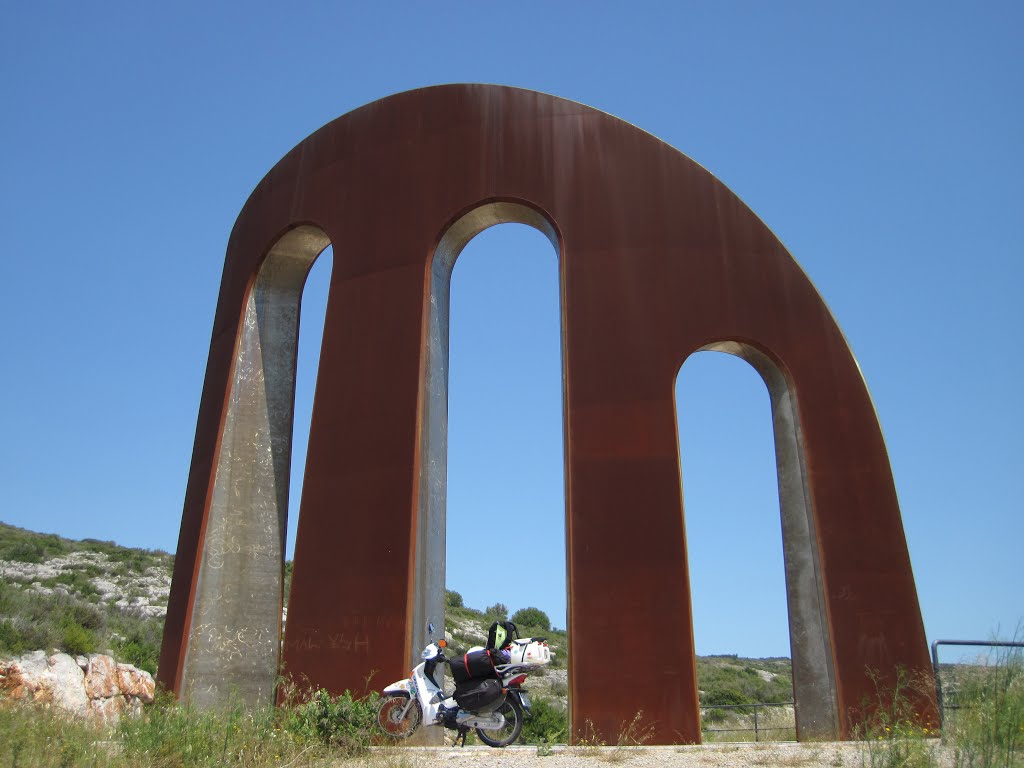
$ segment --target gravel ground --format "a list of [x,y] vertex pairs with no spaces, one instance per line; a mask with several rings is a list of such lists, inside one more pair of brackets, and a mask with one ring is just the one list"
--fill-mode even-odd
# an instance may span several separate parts
[[[423,768],[442,765],[454,768],[486,768],[511,766],[531,768],[606,768],[611,765],[632,768],[737,768],[771,766],[782,766],[786,768],[859,768],[870,765],[870,759],[862,744],[848,743],[831,743],[716,744],[695,746],[582,748],[578,747],[555,747],[550,754],[539,755],[536,747],[513,747],[498,749],[477,746],[462,748],[408,748],[383,751],[372,756],[366,763],[370,766],[405,768]],[[932,745],[935,768],[952,766],[952,754],[937,744]]]

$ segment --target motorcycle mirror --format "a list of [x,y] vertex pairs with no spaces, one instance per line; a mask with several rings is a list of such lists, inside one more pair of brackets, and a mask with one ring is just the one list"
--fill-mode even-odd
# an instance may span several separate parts
[[443,649],[447,647],[447,644],[445,639],[440,639],[437,643],[438,646]]

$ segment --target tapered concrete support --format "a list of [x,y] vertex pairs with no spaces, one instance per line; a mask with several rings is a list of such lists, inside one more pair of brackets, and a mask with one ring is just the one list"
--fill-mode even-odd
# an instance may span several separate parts
[[[215,470],[192,586],[192,603],[176,689],[199,706],[224,706],[236,701],[268,701],[273,694],[280,655],[283,575],[300,296],[310,265],[328,243],[322,232],[309,226],[292,229],[274,245],[246,296],[244,314],[239,329]],[[175,585],[187,583],[176,569]]]
[[[307,462],[284,656],[286,674],[313,685],[360,691],[402,677],[443,610],[447,322],[447,274],[465,242],[489,224],[516,220],[544,231],[558,250],[562,302],[572,727],[612,738],[641,710],[656,743],[693,742],[700,738],[673,386],[681,363],[696,350],[713,348],[741,355],[759,369],[772,395],[800,736],[850,735],[861,702],[875,691],[868,669],[892,681],[898,667],[928,675],[929,660],[889,464],[870,396],[840,330],[810,282],[771,232],[715,178],[677,151],[619,119],[571,102],[515,88],[464,85],[415,90],[368,105],[323,127],[284,157],[255,190],[237,221],[228,248],[186,500],[160,670],[161,681],[183,694],[214,702],[252,675],[251,699],[269,700],[274,619],[282,598],[271,569],[254,568],[274,528],[273,562],[279,563],[285,433],[290,432],[290,386],[270,387],[267,369],[267,338],[253,346],[251,305],[259,328],[264,264],[293,231],[317,232],[335,253]],[[248,636],[259,629],[266,647],[247,667],[234,669],[227,637]],[[225,549],[223,536],[251,527],[267,533],[240,541],[235,574],[216,566]],[[291,297],[295,281],[283,276],[266,285]],[[225,609],[217,596],[245,584]],[[924,696],[915,704],[925,714],[934,704]],[[217,632],[204,635],[210,614]]]

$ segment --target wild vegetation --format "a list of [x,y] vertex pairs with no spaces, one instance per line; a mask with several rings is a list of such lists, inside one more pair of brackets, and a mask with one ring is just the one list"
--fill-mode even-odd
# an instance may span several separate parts
[[911,705],[915,693],[932,693],[934,682],[931,678],[917,680],[899,671],[895,685],[887,686],[877,683],[875,695],[864,703],[864,722],[855,735],[861,743],[861,768],[931,768],[938,765],[951,765],[955,768],[1024,768],[1024,652],[1018,647],[999,651],[972,663],[941,666],[939,675],[945,696],[942,722],[923,722]]
[[58,766],[94,766],[98,768],[133,768],[140,765],[182,768],[204,768],[218,766],[243,766],[253,768],[288,765],[300,768],[334,765],[350,760],[371,768],[402,768],[412,763],[398,751],[368,752],[374,738],[375,699],[354,700],[347,696],[331,697],[322,691],[306,701],[282,707],[259,709],[236,707],[221,712],[200,711],[181,706],[166,698],[160,699],[139,718],[126,718],[112,728],[70,718],[48,708],[0,706],[0,765],[22,768],[47,768]]
[[958,666],[954,673],[943,730],[944,741],[953,747],[957,768],[1024,768],[1024,649],[1017,647],[1004,648],[975,664]]
[[0,656],[16,656],[35,649],[64,651],[73,655],[109,651],[119,659],[155,674],[163,628],[161,609],[147,610],[153,586],[168,583],[173,557],[165,552],[120,547],[112,542],[93,540],[72,541],[52,534],[39,534],[0,523]]
[[[312,766],[365,752],[374,739],[372,724],[376,697],[358,700],[347,694],[335,698],[322,691],[306,700],[261,712],[237,707],[220,713],[198,712],[161,698],[138,719],[127,719],[113,730],[63,718],[51,710],[0,706],[0,765],[24,766],[149,764],[175,766],[237,765],[253,766],[280,765]],[[123,548],[109,541],[75,541],[0,524],[0,658],[42,648],[80,654],[110,649],[118,659],[155,673],[163,620],[146,607],[139,584],[168,581],[173,558],[165,552]],[[954,677],[949,696],[958,708],[946,720],[942,741],[954,751],[956,768],[1024,768],[1024,661],[1018,648],[992,661],[948,671]],[[446,593],[448,633],[455,652],[484,643],[489,622],[511,618],[525,635],[545,635],[556,654],[554,663],[529,679],[534,716],[525,723],[522,740],[543,750],[569,739],[566,714],[568,647],[566,631],[553,627],[546,613],[531,606],[512,611],[500,603],[478,610],[466,606],[459,592]],[[772,702],[784,705],[792,700],[791,669],[786,658],[752,659],[726,655],[697,658],[703,724],[706,740],[752,740],[753,704]],[[935,763],[936,729],[921,726],[906,704],[908,681],[902,679],[896,691],[881,693],[863,730],[862,764],[871,768],[914,768]],[[781,728],[758,737],[771,740],[793,738],[791,706],[770,712],[759,709],[760,727]],[[406,765],[400,751],[374,753],[373,762],[382,767]]]

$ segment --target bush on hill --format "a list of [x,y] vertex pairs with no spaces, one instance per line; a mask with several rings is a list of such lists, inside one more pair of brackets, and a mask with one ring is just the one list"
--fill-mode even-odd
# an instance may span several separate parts
[[550,619],[544,611],[534,607],[528,607],[516,611],[512,616],[511,621],[519,627],[530,627],[549,631],[551,627]]

